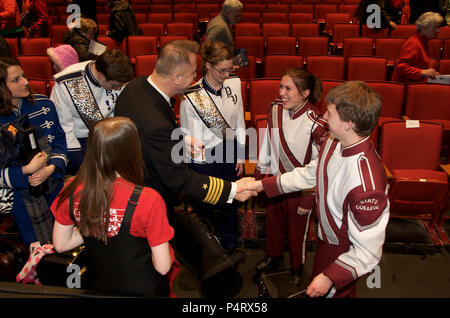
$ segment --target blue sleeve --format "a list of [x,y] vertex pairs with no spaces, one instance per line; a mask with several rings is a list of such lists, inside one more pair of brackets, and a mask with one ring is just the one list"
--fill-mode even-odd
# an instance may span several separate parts
[[49,143],[52,149],[52,153],[48,163],[55,165],[56,169],[52,176],[56,179],[60,179],[64,177],[67,164],[68,160],[68,152],[65,133],[61,125],[54,105],[52,101],[48,100],[47,105],[50,109],[48,116],[50,120],[54,121],[54,125],[52,127],[52,131],[51,133],[55,138]]
[[12,166],[14,167],[9,167],[1,169],[0,170],[0,186],[7,188],[19,189],[20,188],[28,188],[29,185],[27,175],[22,174],[22,166]]

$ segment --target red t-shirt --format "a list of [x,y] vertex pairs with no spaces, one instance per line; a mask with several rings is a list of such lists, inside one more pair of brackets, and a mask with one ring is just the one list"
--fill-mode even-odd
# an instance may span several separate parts
[[[174,235],[174,231],[168,222],[165,202],[159,194],[154,190],[148,187],[144,187],[139,199],[132,218],[130,228],[130,233],[132,236],[146,238],[150,246],[155,247],[172,239]],[[128,201],[134,188],[134,184],[131,183],[122,178],[117,178],[114,182],[110,205],[110,220],[108,230],[108,237],[113,237],[118,234]],[[56,209],[58,198],[56,198],[51,206],[51,210],[57,222],[63,225],[74,225],[69,213],[68,199]],[[78,224],[80,220],[78,207],[79,201],[74,199],[74,216]],[[74,193],[78,193],[81,189],[81,184]]]

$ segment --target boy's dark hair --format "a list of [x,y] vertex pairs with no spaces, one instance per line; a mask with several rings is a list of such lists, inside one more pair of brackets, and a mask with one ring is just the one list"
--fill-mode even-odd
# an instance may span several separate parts
[[378,123],[378,119],[381,111],[382,104],[382,100],[379,94],[370,87],[364,81],[349,81],[332,88],[326,97],[326,104],[334,104],[342,121],[352,121],[355,125],[355,131],[359,136],[364,137],[369,136]]
[[121,51],[116,49],[110,49],[112,50],[107,50],[96,58],[95,62],[95,66],[96,70],[104,75],[108,81],[117,81],[123,83],[129,82],[133,77],[133,69],[132,64],[128,56]]

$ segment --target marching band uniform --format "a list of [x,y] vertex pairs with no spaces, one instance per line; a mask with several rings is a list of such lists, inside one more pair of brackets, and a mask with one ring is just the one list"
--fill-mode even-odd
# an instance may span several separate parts
[[[271,104],[268,114],[268,121],[262,146],[259,152],[258,162],[255,172],[255,178],[259,180],[266,175],[278,175],[292,170],[297,167],[302,167],[318,156],[319,147],[328,134],[326,121],[318,117],[318,112],[308,100],[298,111],[291,115],[289,110],[283,109],[281,102],[277,100]],[[311,209],[314,207],[314,194],[296,193],[288,194],[269,200],[266,204],[266,255],[273,257],[278,257],[282,255],[286,236],[289,242],[290,262],[293,270],[297,270],[305,262],[306,252],[305,246]]]
[[61,124],[66,134],[67,144],[69,151],[69,166],[76,169],[70,172],[76,172],[84,157],[89,128],[98,121],[105,118],[114,116],[115,103],[121,91],[121,90],[108,91],[102,87],[93,75],[91,69],[93,61],[86,61],[77,64],[73,64],[54,76],[55,82],[50,98],[55,104]]
[[316,253],[312,278],[322,272],[335,283],[326,297],[336,297],[355,296],[355,289],[356,279],[370,272],[380,260],[385,236],[385,230],[389,217],[389,203],[387,197],[387,181],[382,162],[378,156],[368,136],[354,145],[343,147],[337,140],[330,137],[326,142],[322,144],[318,158],[302,168],[296,168],[292,171],[280,176],[276,176],[262,180],[265,193],[270,197],[317,186],[316,200],[317,204],[319,246]]
[[[236,162],[245,162],[245,124],[241,88],[241,80],[237,77],[229,78],[225,80],[220,90],[216,91],[204,77],[194,85],[187,89],[180,107],[180,122],[186,133],[201,141],[205,148],[205,157],[190,158],[190,168],[198,172],[231,181],[236,181]],[[237,209],[235,205],[227,205],[220,208],[218,231],[219,236],[225,248],[237,248]],[[193,201],[194,211],[201,216],[212,217],[213,206]]]
[[[0,170],[0,193],[4,201],[0,208],[0,212],[6,213],[11,212],[14,217],[23,241],[28,245],[38,240],[43,243],[51,239],[51,232],[53,225],[52,217],[48,208],[55,198],[59,191],[62,187],[67,163],[67,148],[65,134],[61,126],[53,103],[44,95],[34,94],[35,101],[34,105],[22,98],[17,111],[13,111],[8,117],[4,116],[0,116],[0,123],[8,123],[13,121],[24,114],[28,114],[29,121],[30,125],[37,127],[41,131],[36,134],[45,138],[52,151],[48,154],[47,165],[53,164],[56,168],[51,176],[52,182],[48,193],[44,195],[48,207],[46,211],[29,211],[32,206],[26,202],[35,202],[36,200],[32,198],[28,190],[29,187],[28,176],[22,173],[22,165],[9,166]],[[10,201],[6,203],[6,197],[10,197]]]

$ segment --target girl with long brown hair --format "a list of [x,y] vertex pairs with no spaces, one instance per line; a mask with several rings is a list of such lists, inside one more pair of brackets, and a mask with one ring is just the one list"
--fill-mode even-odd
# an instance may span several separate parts
[[143,182],[143,165],[139,137],[135,125],[126,117],[114,117],[99,121],[91,129],[89,133],[85,158],[76,176],[69,181],[53,205],[52,210],[56,218],[53,235],[53,241],[56,251],[61,252],[72,249],[85,243],[88,257],[88,288],[110,292],[141,296],[169,296],[169,283],[167,274],[172,264],[173,257],[168,241],[173,238],[173,229],[168,223],[165,203],[159,194],[153,189],[141,186]]

